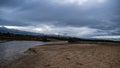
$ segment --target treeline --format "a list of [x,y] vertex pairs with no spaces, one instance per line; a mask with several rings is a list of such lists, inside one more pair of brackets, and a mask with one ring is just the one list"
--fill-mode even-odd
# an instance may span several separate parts
[[46,41],[44,42],[51,41],[67,41],[71,43],[75,43],[73,42],[78,43],[76,42],[81,43],[85,43],[88,42],[86,43],[90,42],[88,43],[99,42],[116,42],[118,41],[105,40],[91,39],[84,39],[73,37],[66,36],[56,35],[23,35],[19,34],[5,33],[0,33],[0,40],[28,40],[41,41]]
[[14,34],[7,32],[9,33],[0,33],[0,40],[29,40],[42,41],[50,41],[46,39],[48,38],[45,36],[39,36],[27,35]]
[[62,36],[58,35],[56,36],[47,36],[50,38],[59,39],[57,40],[62,40],[70,42],[85,42],[83,41],[92,42],[90,41],[95,42],[116,42],[111,40],[106,40],[94,39],[87,39],[74,37],[66,36]]
[[61,41],[75,42],[81,40],[78,38],[70,37],[66,36],[56,35],[35,35],[37,36],[31,35],[27,35],[15,34],[11,33],[7,32],[9,33],[0,33],[0,40],[29,40],[42,41],[58,41],[63,40]]

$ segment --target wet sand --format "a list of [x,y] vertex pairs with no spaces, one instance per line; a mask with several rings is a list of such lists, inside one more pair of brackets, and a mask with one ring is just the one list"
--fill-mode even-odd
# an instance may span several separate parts
[[113,43],[103,43],[105,44],[101,43],[90,44],[84,43],[85,44],[81,43],[71,43],[67,44],[67,43],[65,44],[54,44],[42,46],[36,46],[28,49],[22,57],[16,60],[15,60],[8,64],[3,67],[4,68],[120,68],[120,44],[118,43],[119,44]]

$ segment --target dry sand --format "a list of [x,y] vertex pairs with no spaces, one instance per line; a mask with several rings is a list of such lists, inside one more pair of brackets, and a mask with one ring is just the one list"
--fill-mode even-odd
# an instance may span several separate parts
[[120,44],[115,44],[111,43],[107,44],[108,43],[104,44],[77,44],[73,43],[75,44],[59,44],[40,46],[36,46],[32,48],[28,49],[29,50],[25,52],[25,55],[24,55],[20,58],[14,61],[9,64],[6,65],[2,68],[120,68]]

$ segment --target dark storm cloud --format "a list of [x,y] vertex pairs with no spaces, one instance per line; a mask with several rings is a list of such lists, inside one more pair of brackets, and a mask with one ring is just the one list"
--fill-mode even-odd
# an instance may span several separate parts
[[[73,7],[69,6],[58,6],[55,4],[56,5],[51,5],[48,0],[2,0],[1,2],[0,0],[1,5],[6,7],[6,11],[10,11],[9,10],[9,9],[7,10],[7,8],[12,7],[15,9],[16,7],[17,11],[14,11],[11,13],[16,14],[15,17],[16,17],[17,14],[17,17],[18,17],[17,20],[23,20],[27,22],[31,22],[34,21],[32,22],[48,21],[56,21],[60,22],[60,24],[63,22],[67,24],[67,25],[71,25],[75,26],[72,24],[79,25],[77,24],[81,25],[85,24],[84,25],[90,24],[88,23],[95,24],[97,22],[96,19],[96,18],[92,19],[88,19],[89,16],[91,16],[95,17],[97,14],[98,16],[97,18],[101,17],[105,15],[107,14],[105,13],[109,13],[110,15],[111,11],[115,11],[113,10],[112,10],[110,5],[112,4],[105,6],[96,8],[94,8],[87,10],[83,10],[80,8],[78,7],[77,9],[74,5]],[[106,17],[103,19],[107,19],[107,15]],[[13,15],[11,14],[10,14],[11,16]],[[102,16],[99,16],[100,14]],[[105,9],[108,8],[110,9]],[[13,17],[14,19],[14,14]],[[103,7],[107,7],[105,8]],[[58,22],[57,24],[59,24]],[[87,20],[89,21],[86,21]]]
[[16,21],[9,21],[1,19],[0,20],[0,25],[7,25],[7,26],[11,25],[16,26],[14,25],[22,26],[29,25],[27,24]]
[[24,0],[0,0],[0,8],[17,8],[23,5],[25,2]]
[[[108,1],[104,4],[100,5],[95,5],[91,7],[87,6],[81,6],[69,4],[67,5],[59,5],[58,3],[54,3],[49,0],[0,0],[0,25],[19,25],[23,26],[28,25],[34,25],[47,24],[54,25],[58,27],[63,27],[67,26],[74,27],[80,27],[85,26],[98,29],[105,30],[120,30],[119,27],[120,22],[119,17],[120,19],[120,12],[119,14],[120,8],[119,10],[120,4],[119,6],[120,1],[118,0],[106,0]],[[93,1],[95,0],[91,0]]]

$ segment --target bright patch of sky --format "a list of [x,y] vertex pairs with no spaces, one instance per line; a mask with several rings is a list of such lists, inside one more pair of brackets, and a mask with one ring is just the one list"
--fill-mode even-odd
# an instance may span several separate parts
[[103,39],[107,38],[105,39],[109,38],[107,39],[112,38],[119,38],[120,40],[120,35],[115,35],[117,36],[95,36],[91,38],[94,38]]
[[87,4],[91,5],[98,4],[96,5],[104,3],[108,0],[52,0],[52,2],[57,3],[63,5],[68,5],[66,4],[70,5],[69,4],[82,6],[89,5]]

